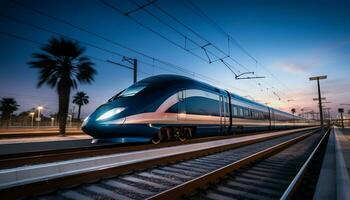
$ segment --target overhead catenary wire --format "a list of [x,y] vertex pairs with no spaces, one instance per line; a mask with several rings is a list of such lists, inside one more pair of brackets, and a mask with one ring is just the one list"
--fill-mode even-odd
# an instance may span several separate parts
[[[185,41],[189,40],[202,49],[206,55],[208,59],[208,61],[201,57],[201,60],[209,63],[209,64],[226,58],[230,59],[236,63],[236,64],[241,66],[244,67],[241,63],[227,55],[227,54],[216,46],[213,47],[217,49],[224,55],[221,57],[217,55],[205,48],[206,46],[211,45],[213,45],[209,42],[206,44],[202,46],[190,39],[190,38],[174,28],[163,20],[156,16],[152,13],[148,11],[145,7],[143,7],[139,9],[143,10],[153,17],[158,21],[164,25],[170,28],[177,33],[184,37]],[[116,11],[123,16],[126,16],[134,22],[149,31],[155,34],[169,42],[176,45],[178,47],[193,55],[194,53],[190,50],[192,49],[188,49],[177,43],[172,41],[172,40],[161,34],[150,27],[144,24],[129,14],[127,15],[121,10],[117,7],[110,3],[104,0],[99,0],[101,3],[107,6]],[[215,60],[212,60],[208,54],[208,52],[213,56],[215,57]],[[228,63],[227,63],[232,68],[236,68]],[[135,2],[136,1],[132,1],[134,2],[140,7],[142,7]],[[238,71],[240,70],[235,69]]]
[[[33,24],[17,18],[8,16],[6,15],[0,14],[0,17],[19,23],[23,24],[41,31],[65,37],[79,42],[86,45],[105,52],[122,57],[126,56],[125,55],[100,47],[84,41],[78,40],[70,36],[56,32],[40,26]],[[242,92],[247,92],[243,90],[232,86],[229,86],[220,82],[219,81],[195,72],[191,71],[179,66],[174,65],[165,61],[163,61],[159,59],[151,57],[148,57],[158,61],[166,66],[169,66],[181,72],[195,77],[204,81],[205,81],[220,85],[225,85],[227,86],[226,87],[241,91]],[[44,44],[38,42],[31,39],[25,38],[11,33],[5,32],[0,32],[0,34],[6,35],[15,38],[23,40],[41,45],[43,45]],[[177,73],[175,72],[167,69],[163,67],[155,66],[157,65],[150,64],[144,61],[140,60],[140,62],[151,66],[154,66],[165,71],[171,72],[172,73]],[[91,57],[96,59],[96,57],[89,56]]]
[[[174,31],[184,37],[186,44],[186,41],[190,41],[198,47],[194,49],[201,48],[202,48],[206,54],[208,59],[209,59],[209,63],[211,63],[225,59],[229,59],[238,65],[243,69],[249,71],[249,69],[237,60],[225,52],[213,43],[211,42],[203,36],[184,23],[159,6],[160,5],[157,5],[155,1],[147,5],[152,5],[154,6],[164,14],[171,18],[173,20],[181,25],[194,34],[206,43],[206,44],[202,46],[189,37],[172,26],[168,23],[158,17],[154,14],[152,12],[148,11],[146,6],[142,6],[135,1],[136,0],[131,0],[135,4],[141,9],[161,23]],[[117,10],[120,14],[123,14],[123,11],[122,11],[115,6],[109,3],[104,0],[100,0],[102,3],[112,8]],[[219,56],[215,54],[209,50],[204,47],[211,46],[215,49],[223,55]],[[232,68],[239,72],[240,74],[240,70],[239,70],[227,62],[226,62],[225,66],[231,68],[229,69],[232,73]],[[208,56],[207,52],[211,54],[211,55],[215,57],[215,60],[210,59],[209,54]],[[138,24],[142,24],[143,25],[140,21]],[[130,17],[132,16],[128,15],[126,16]],[[186,47],[185,45],[185,48],[187,51]]]
[[[218,48],[219,47],[214,46],[222,52],[225,56],[221,58],[208,50],[204,49],[205,46],[212,45],[208,40],[204,39],[207,43],[206,45],[202,46],[197,45],[204,50],[209,60],[209,63],[212,63],[213,61],[211,61],[209,55],[206,53],[209,52],[217,58],[214,61],[221,61],[226,58],[230,59],[231,60],[241,67],[242,69],[249,70],[248,68],[243,65],[235,59],[225,54],[226,53]],[[135,12],[142,9],[143,10],[150,15],[155,18],[164,25],[165,25],[173,30],[185,38],[185,49],[186,47],[186,42],[189,38],[189,37],[181,33],[163,20],[156,16],[152,13],[147,10],[146,6],[142,6],[137,3],[137,2],[132,0],[138,7],[140,9],[133,9],[133,12]],[[100,0],[100,2],[116,11],[120,14],[124,16],[126,16],[130,18],[135,22],[136,19],[131,17],[131,15],[124,12],[115,6],[103,0]],[[237,77],[237,73],[235,73],[232,69],[232,68],[241,73],[240,70],[239,70],[227,62],[224,62],[225,66]],[[152,31],[150,32],[155,33],[155,31],[149,27],[145,25],[143,24],[139,21],[137,21],[137,24],[140,25],[145,28],[146,27],[145,26],[149,28],[145,29]],[[149,5],[156,5],[153,3],[156,1],[152,1],[154,2],[148,4]],[[188,48],[184,50],[188,51]],[[198,33],[195,34],[199,35]],[[200,36],[203,38],[205,37]]]
[[102,0],[100,0],[101,3],[111,8],[121,14],[121,15],[126,16],[135,23],[139,25],[156,35],[162,38],[172,44],[184,50],[201,60],[205,62],[207,62],[208,61],[204,58],[187,49],[186,49],[181,45],[174,41],[168,38],[159,32],[156,31],[150,27],[145,25],[135,18],[130,15],[125,15],[125,13],[118,8],[107,2]]
[[[218,32],[222,33],[226,38],[227,36],[228,44],[228,49],[230,49],[230,42],[231,42],[236,46],[256,63],[256,67],[259,65],[273,78],[278,81],[280,85],[284,87],[288,90],[290,90],[288,87],[265,66],[249,53],[234,37],[227,32],[219,25],[213,20],[203,11],[190,0],[186,0],[188,1],[185,1],[194,12],[199,16],[204,19],[211,25],[216,28]],[[285,95],[285,94],[282,90],[278,89],[279,92]],[[265,82],[267,81],[262,81],[267,85],[271,85]]]
[[[160,6],[155,2],[150,3],[152,4],[147,4],[154,6],[164,14],[172,19],[187,29],[201,39],[212,46],[220,52],[226,56],[223,58],[218,58],[217,56],[217,61],[220,61],[225,64],[226,67],[233,73],[237,76],[237,73],[232,70],[233,66],[228,63],[223,60],[223,59],[228,58],[234,62],[238,65],[243,69],[249,71],[247,67],[243,65],[231,56],[230,57],[230,53],[226,54],[225,52],[209,41],[197,32],[195,31],[184,23],[168,12]],[[253,57],[237,42],[236,42],[240,49],[243,51],[250,57],[255,61],[256,65],[258,64],[258,61]],[[142,9],[152,16],[156,18],[157,18],[158,21],[162,21],[152,13],[147,10],[146,5],[139,9]],[[133,2],[138,6],[140,7],[140,5],[134,0],[130,0]],[[230,35],[226,34],[228,35],[228,40],[230,40]],[[187,39],[188,39],[188,36],[182,35]],[[234,69],[240,73],[240,71],[236,68]],[[203,13],[209,20],[211,19]],[[236,41],[233,37],[232,40]],[[220,26],[221,31],[223,31],[221,27]],[[178,32],[177,30],[174,31]],[[218,26],[217,23],[216,26]],[[172,29],[174,29],[173,26]]]
[[[141,52],[121,44],[114,41],[98,34],[96,33],[83,28],[61,19],[48,14],[36,9],[30,8],[32,7],[27,6],[20,2],[14,1],[17,5],[18,4],[23,7],[29,9],[34,12],[38,14],[43,15],[50,18],[70,26],[75,28],[79,30],[95,36],[106,41],[125,49],[133,52],[158,62],[177,69],[178,70],[196,77],[201,79],[207,81],[217,84],[221,84],[216,80],[193,72],[181,67],[179,67],[173,64],[159,59],[155,59],[155,58],[145,54]],[[229,86],[230,88],[233,86]],[[242,91],[241,89],[238,90]],[[225,85],[227,84],[222,84]],[[234,88],[237,89],[239,88]]]
[[[37,9],[35,9],[22,3],[15,0],[14,0],[10,2],[12,2],[19,6],[23,8],[28,9],[37,14],[45,16],[54,20],[70,26],[84,32],[97,37],[111,43],[120,47],[138,54],[146,57],[150,59],[154,59],[154,58],[134,49],[131,48],[116,42],[101,35],[83,28],[72,23],[64,20],[62,19],[43,12]],[[202,75],[196,74],[192,72],[189,72],[187,69],[179,67],[170,63],[163,61],[159,59],[155,59],[156,61],[176,68],[180,71],[187,73],[193,76],[198,76],[202,79],[208,81],[209,79],[211,83],[216,82],[218,81],[212,81],[215,80],[210,78]],[[238,65],[242,66],[238,61],[234,60]],[[226,66],[228,66],[232,67],[232,65],[229,65],[226,61]],[[88,46],[92,46],[94,45],[90,45]],[[238,90],[242,91],[241,89]],[[232,69],[229,70],[232,71]],[[238,72],[240,72],[239,69]]]
[[197,77],[202,77],[204,81],[205,80],[211,80],[211,82],[217,82],[217,80],[211,78],[191,71],[179,66],[169,62],[151,56],[139,51],[122,44],[96,33],[76,25],[72,23],[57,17],[44,12],[17,1],[15,0],[11,1],[12,2],[21,7],[29,10],[39,15],[44,16],[56,21],[74,28],[78,30],[94,36],[119,47],[137,54],[147,58],[158,62],[171,67],[178,69],[178,70],[188,74],[193,75]]
[[186,2],[192,9],[192,10],[204,19],[210,24],[218,30],[218,32],[222,33],[223,34],[227,37],[229,42],[231,42],[235,45],[243,52],[249,57],[256,62],[257,65],[259,65],[265,69],[270,76],[277,80],[281,86],[285,87],[288,90],[290,90],[288,86],[286,85],[277,77],[265,66],[260,62],[245,49],[235,38],[226,31],[218,24],[213,20],[201,9],[194,3],[190,0],[187,0],[183,2]]
[[[6,36],[11,37],[16,39],[21,40],[38,45],[42,46],[45,45],[44,43],[40,42],[27,38],[14,34],[6,32],[0,31],[0,34]],[[167,72],[176,73],[176,71],[170,70],[166,68],[152,64],[149,63],[141,60],[138,61],[146,65],[153,66]],[[106,63],[111,64],[111,63],[104,59],[96,57],[97,56],[87,55],[88,58],[102,62]],[[148,75],[152,75],[152,74],[141,70],[140,72]]]

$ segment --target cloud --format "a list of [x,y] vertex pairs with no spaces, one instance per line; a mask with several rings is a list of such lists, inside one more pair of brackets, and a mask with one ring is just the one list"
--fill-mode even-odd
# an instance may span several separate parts
[[341,59],[345,54],[347,59],[347,54],[341,53],[340,51],[350,46],[350,38],[344,38],[346,39],[339,40],[322,46],[314,49],[308,52],[300,53],[292,57],[284,59],[284,60],[276,62],[275,67],[283,70],[287,72],[296,73],[305,73],[309,70],[316,67],[326,66],[335,61]]
[[290,62],[284,62],[286,63],[281,63],[277,65],[278,67],[279,68],[280,68],[288,72],[297,73],[303,73],[307,71],[309,69],[313,67],[313,66],[308,65],[298,64]]

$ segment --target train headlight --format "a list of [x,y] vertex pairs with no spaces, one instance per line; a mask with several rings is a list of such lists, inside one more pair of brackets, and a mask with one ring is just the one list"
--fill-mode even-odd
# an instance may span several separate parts
[[87,116],[83,121],[82,126],[85,126],[89,119],[89,116]]
[[104,120],[109,118],[113,116],[118,114],[124,110],[126,109],[124,108],[118,107],[120,108],[114,108],[106,112],[97,118],[96,121]]

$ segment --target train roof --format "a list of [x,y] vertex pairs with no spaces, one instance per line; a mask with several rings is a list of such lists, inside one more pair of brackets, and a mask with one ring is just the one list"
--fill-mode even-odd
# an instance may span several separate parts
[[172,84],[183,85],[192,85],[204,87],[214,91],[219,91],[224,92],[224,90],[215,87],[209,84],[187,77],[179,75],[165,74],[161,74],[163,75],[158,75],[149,77],[142,80],[137,83],[142,84],[142,83],[149,84],[159,84],[163,85],[168,86]]
[[[187,85],[195,85],[200,86],[219,92],[225,92],[225,90],[218,88],[206,83],[187,77],[179,75],[167,74],[161,74],[163,75],[158,75],[149,77],[142,80],[137,83],[138,84],[146,83],[147,84],[154,84],[159,85],[157,84],[167,85],[178,84]],[[231,96],[235,98],[250,104],[253,105],[272,109],[277,112],[291,116],[292,116],[292,114],[273,108],[260,103],[254,101],[243,97],[239,95],[229,92]]]

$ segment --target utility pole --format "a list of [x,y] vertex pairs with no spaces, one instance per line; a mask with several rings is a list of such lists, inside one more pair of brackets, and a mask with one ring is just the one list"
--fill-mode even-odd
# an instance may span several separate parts
[[137,81],[137,73],[138,69],[137,68],[138,64],[137,59],[133,59],[133,83],[136,83]]
[[344,109],[343,108],[339,108],[338,111],[341,115],[341,119],[342,129],[344,129],[344,125],[343,116]]
[[122,67],[133,70],[133,83],[136,83],[137,81],[138,64],[138,63],[137,59],[133,58],[131,58],[124,56],[122,60],[122,61],[126,61],[132,65],[132,67],[131,67],[127,65],[116,62],[109,60],[106,61],[108,62]]
[[322,102],[321,93],[319,80],[326,79],[327,77],[325,74],[324,76],[320,76],[312,77],[309,78],[310,81],[317,80],[318,90],[318,96],[320,117],[321,130],[321,134],[324,134],[324,124],[323,119]]

